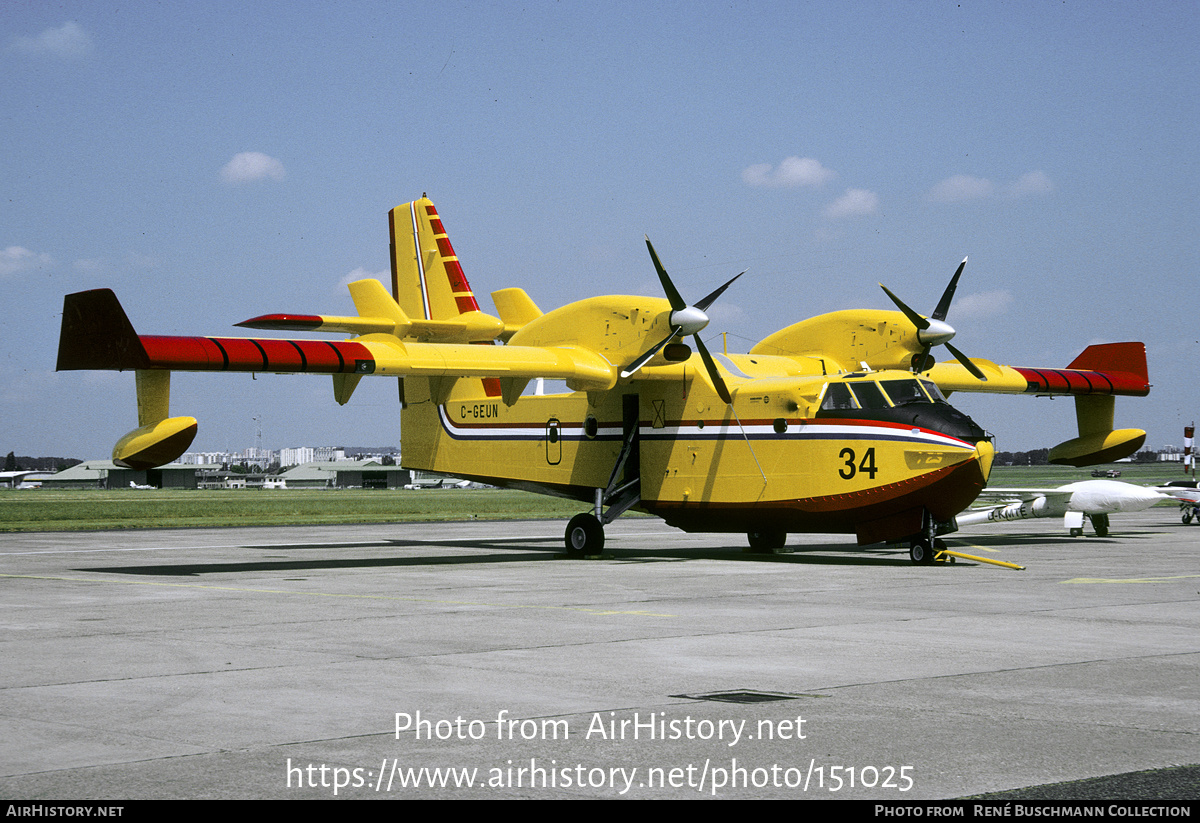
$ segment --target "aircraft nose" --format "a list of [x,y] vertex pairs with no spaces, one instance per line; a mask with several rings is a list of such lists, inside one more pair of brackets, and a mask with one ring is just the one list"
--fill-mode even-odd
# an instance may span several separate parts
[[993,443],[989,440],[984,439],[976,442],[975,449],[975,459],[977,460],[985,482],[989,478],[995,455],[995,449]]

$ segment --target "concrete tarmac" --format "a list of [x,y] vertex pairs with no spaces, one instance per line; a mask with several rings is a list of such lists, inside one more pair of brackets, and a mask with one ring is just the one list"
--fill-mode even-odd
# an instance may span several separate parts
[[914,567],[900,548],[857,549],[845,535],[792,535],[788,555],[744,555],[744,535],[686,535],[652,519],[624,518],[609,526],[603,559],[572,562],[562,555],[563,523],[550,521],[25,534],[0,535],[0,796],[11,799],[267,798],[785,798],[931,800],[1200,762],[1200,527],[1182,525],[1174,508],[1112,517],[1112,536],[1071,539],[1054,519],[971,528],[946,539],[952,549],[1027,565],[1017,572],[970,562]]

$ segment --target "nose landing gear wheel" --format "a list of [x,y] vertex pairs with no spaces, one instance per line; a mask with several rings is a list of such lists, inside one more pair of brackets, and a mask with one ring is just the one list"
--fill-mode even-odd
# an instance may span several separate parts
[[589,513],[582,513],[572,518],[568,523],[565,534],[565,544],[568,557],[575,558],[598,555],[602,552],[604,544],[604,534],[603,527],[596,517]]
[[748,532],[749,550],[754,553],[771,553],[775,550],[785,548],[788,533],[780,531]]
[[[915,564],[924,565],[933,564],[939,554],[947,548],[942,540],[918,538],[910,544],[910,560]],[[954,558],[949,558],[950,562],[954,562]]]

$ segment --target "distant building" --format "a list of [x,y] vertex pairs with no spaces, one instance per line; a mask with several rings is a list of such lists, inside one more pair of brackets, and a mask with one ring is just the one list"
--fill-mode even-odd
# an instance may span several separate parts
[[386,466],[374,460],[359,461],[340,460],[324,462],[320,461],[306,463],[287,470],[278,475],[288,489],[345,489],[352,488],[375,489],[399,489],[411,483],[412,473],[398,466]]
[[43,479],[41,483],[42,488],[107,489],[125,489],[133,486],[161,488],[194,489],[198,488],[196,467],[188,465],[171,464],[154,469],[139,471],[118,466],[110,460],[93,460],[83,462]]

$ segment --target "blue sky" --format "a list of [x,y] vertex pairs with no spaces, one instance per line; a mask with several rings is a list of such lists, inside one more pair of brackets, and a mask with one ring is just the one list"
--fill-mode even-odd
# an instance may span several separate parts
[[[388,270],[386,210],[426,192],[435,201],[477,295],[520,284],[544,310],[594,294],[660,292],[641,237],[648,233],[684,295],[700,296],[742,269],[750,270],[713,309],[712,336],[728,330],[735,351],[803,317],[847,307],[892,308],[878,282],[929,312],[963,255],[971,256],[950,317],[965,353],[1018,366],[1064,366],[1090,342],[1145,340],[1154,388],[1149,398],[1118,400],[1117,425],[1146,428],[1150,445],[1181,444],[1182,426],[1199,415],[1200,314],[1196,295],[1200,12],[1187,2],[533,2],[523,3],[19,3],[0,14],[0,108],[6,145],[0,156],[0,290],[7,320],[0,351],[0,451],[99,458],[137,421],[132,374],[53,372],[63,294],[111,286],[142,333],[234,335],[237,321],[268,312],[352,314],[345,282]],[[265,447],[399,443],[395,384],[366,380],[347,407],[336,406],[327,377],[178,374],[173,381],[172,412],[200,419],[196,451],[253,446],[258,416]],[[1046,447],[1075,435],[1071,401],[956,394],[954,400],[1011,451]]]

